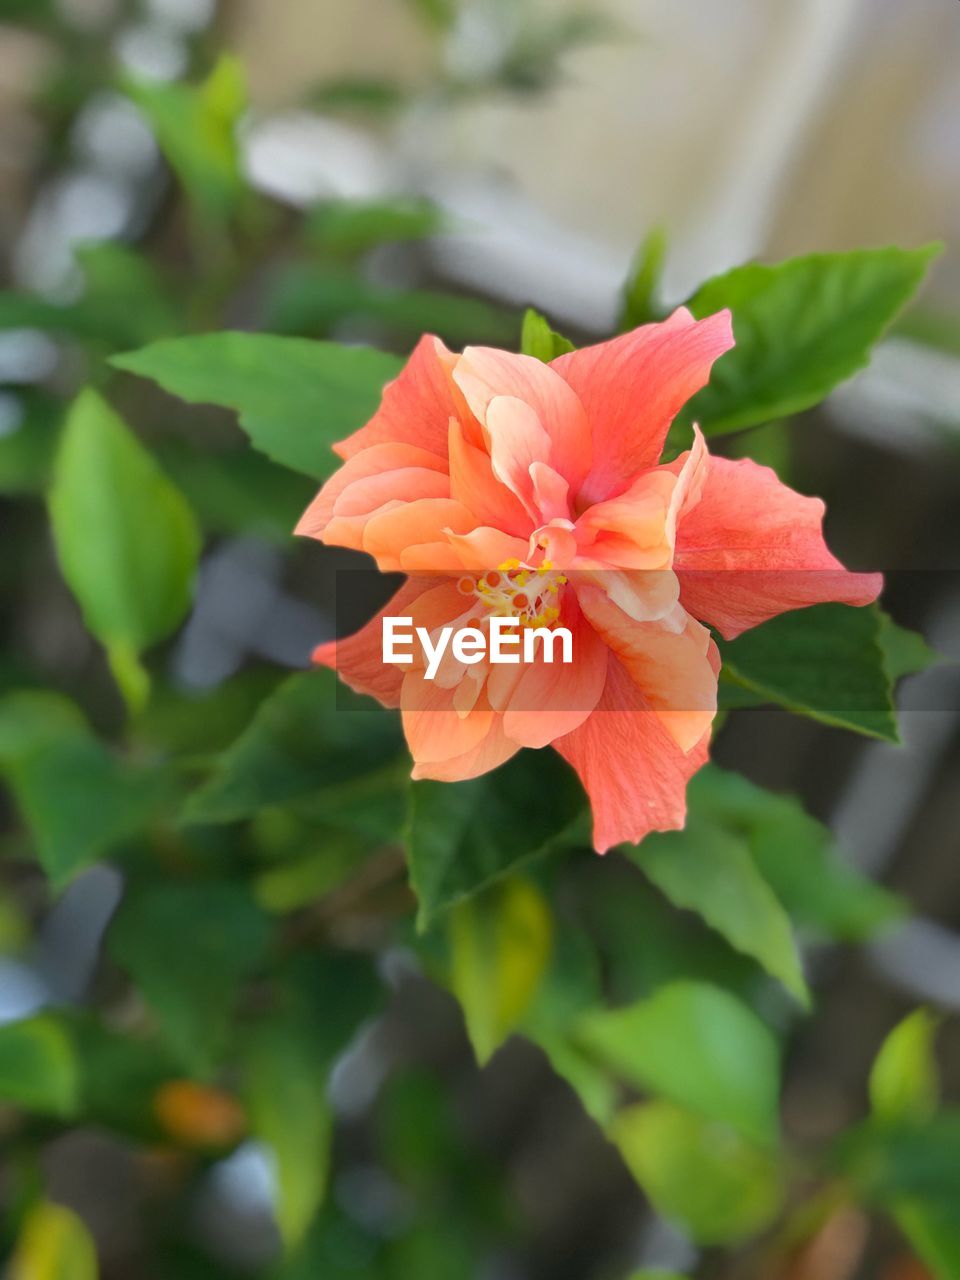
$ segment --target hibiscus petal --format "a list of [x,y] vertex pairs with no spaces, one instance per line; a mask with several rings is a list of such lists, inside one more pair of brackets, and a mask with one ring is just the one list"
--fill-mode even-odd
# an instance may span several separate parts
[[407,444],[380,444],[357,453],[339,468],[323,486],[300,519],[294,531],[298,535],[321,539],[334,512],[334,507],[343,494],[357,482],[405,468],[425,468],[442,474],[446,474],[446,462],[426,450]]
[[490,526],[518,536],[528,536],[531,526],[531,516],[513,491],[504,484],[494,473],[489,452],[468,441],[461,422],[452,419],[449,429],[450,496],[467,506],[475,515],[477,524]]
[[465,404],[451,377],[456,358],[437,337],[425,335],[417,345],[399,376],[385,387],[380,407],[368,424],[334,446],[334,452],[348,460],[361,451],[383,443],[404,443],[413,445],[446,460],[448,428],[451,417],[468,417]]
[[421,672],[412,671],[404,677],[401,695],[401,708],[404,732],[410,751],[417,765],[431,765],[450,761],[472,751],[486,738],[496,715],[484,700],[465,716],[459,714],[455,702],[455,689],[446,688],[433,681],[427,681]]
[[549,366],[534,358],[481,347],[466,348],[452,374],[475,418],[489,426],[487,417],[490,403],[501,396],[521,400],[533,410],[549,440],[548,449],[537,455],[539,460],[548,463],[568,481],[575,492],[590,469],[592,452],[589,424],[582,404],[570,385]]
[[548,745],[556,738],[569,733],[586,720],[598,703],[605,685],[607,660],[606,646],[595,630],[584,622],[577,609],[571,617],[571,610],[564,609],[563,624],[571,629],[573,663],[560,662],[560,645],[555,646],[553,662],[548,664],[541,659],[524,668],[506,703],[503,728],[508,738],[525,747],[538,748]]
[[412,770],[412,779],[429,779],[448,782],[461,781],[480,776],[499,766],[514,755],[520,748],[504,735],[502,717],[496,716],[492,721],[484,738],[463,754],[446,760],[427,763],[417,763]]
[[651,831],[683,828],[686,815],[686,785],[690,778],[708,759],[709,731],[688,754],[681,751],[618,660],[610,654],[605,689],[596,710],[581,726],[553,743],[554,748],[575,769],[589,797],[594,819],[594,847],[601,853],[622,842],[639,842]]
[[734,461],[711,456],[700,502],[679,521],[674,567],[681,581],[681,601],[690,614],[718,629],[727,640],[783,612],[826,601],[862,606],[875,600],[882,588],[882,575],[849,573],[827,548],[822,531],[824,504],[817,498],[803,496],[782,483],[773,471],[747,459]]
[[697,322],[685,308],[680,308],[667,321],[642,327],[613,340],[560,356],[550,366],[573,388],[585,408],[592,434],[593,466],[583,491],[594,502],[620,492],[642,471],[657,465],[669,427],[681,407],[708,382],[713,362],[734,345],[730,314],[727,310]]
[[[382,571],[397,571],[404,568],[404,554],[422,545],[439,544],[446,548],[445,529],[449,528],[456,532],[466,532],[473,527],[474,519],[471,512],[461,504],[447,498],[423,498],[408,502],[370,516],[363,529],[362,549],[372,555]],[[418,567],[424,570],[450,568],[448,563],[420,563]],[[412,567],[412,561],[407,556],[406,565]]]
[[400,705],[402,682],[409,667],[383,663],[382,619],[386,616],[409,616],[422,598],[437,588],[435,582],[429,579],[410,578],[371,620],[352,636],[320,644],[312,653],[312,662],[336,670],[340,679],[356,692],[374,697],[385,706],[396,707]]
[[685,752],[690,751],[709,729],[717,710],[717,674],[711,657],[709,632],[692,618],[687,617],[681,633],[669,630],[660,623],[638,623],[626,615],[599,589],[586,587],[579,591],[580,605],[586,617],[616,656],[680,749]]

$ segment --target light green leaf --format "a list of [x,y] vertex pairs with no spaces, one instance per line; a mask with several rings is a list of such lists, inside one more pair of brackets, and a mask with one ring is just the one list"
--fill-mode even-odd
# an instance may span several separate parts
[[0,1101],[30,1111],[59,1116],[69,1116],[77,1106],[78,1072],[73,1045],[59,1022],[49,1015],[42,1014],[26,1020],[0,1025]]
[[179,625],[190,605],[201,540],[196,523],[186,501],[116,414],[97,393],[89,389],[81,393],[70,411],[57,458],[49,503],[58,556],[64,577],[80,604],[88,628],[105,645],[123,689],[133,703],[143,696],[136,679],[138,654],[171,633]]
[[[183,815],[186,821],[197,823],[235,822],[251,816],[265,806],[308,801],[315,816],[362,822],[387,816],[396,823],[401,822],[405,788],[398,769],[389,768],[398,760],[402,739],[397,717],[338,684],[334,673],[321,669],[292,676],[262,703],[253,719],[233,745],[219,759],[212,777],[191,797]],[[325,795],[331,804],[322,806]]]
[[10,1265],[9,1280],[98,1280],[99,1270],[93,1238],[81,1219],[73,1211],[53,1202],[41,1202],[32,1208],[23,1222]]
[[845,864],[828,829],[805,812],[795,797],[773,793],[754,784],[738,774],[722,770],[711,764],[699,772],[689,785],[688,800],[691,815],[701,816],[746,839],[757,867],[785,908],[798,922],[828,937],[855,941],[862,940],[904,918],[907,908],[893,895]]
[[709,386],[693,399],[686,420],[699,422],[707,436],[718,435],[784,417],[812,407],[868,363],[871,349],[917,290],[942,246],[934,245],[915,250],[888,248],[836,254],[814,254],[772,266],[746,265],[704,284],[688,304],[698,319],[728,307],[732,310],[736,347],[716,364]]
[[658,320],[657,294],[668,247],[667,233],[663,227],[656,227],[647,236],[641,245],[632,264],[624,292],[624,302],[620,325],[622,332]]
[[129,81],[126,89],[148,121],[167,160],[181,182],[200,218],[213,226],[228,221],[235,212],[245,191],[236,129],[248,104],[243,67],[235,57],[222,55],[207,80],[197,87],[179,82]]
[[773,1034],[748,1007],[728,992],[707,983],[685,981],[668,984],[648,999],[628,1007],[587,1013],[575,1027],[576,1040],[628,1082],[646,1088],[706,1117],[732,1126],[753,1142],[769,1146],[776,1144],[778,1129],[779,1049]]
[[324,479],[340,464],[331,446],[363,425],[377,409],[384,384],[399,374],[402,363],[397,357],[366,348],[271,335],[229,332],[166,340],[111,360],[116,367],[157,382],[164,390],[190,403],[215,404],[235,411],[255,447],[275,461],[316,479]]
[[798,714],[894,743],[899,741],[890,675],[887,670],[883,646],[881,615],[875,608],[859,608],[838,604],[823,604],[783,614],[720,646],[725,673],[751,691]]
[[923,1008],[916,1010],[898,1024],[885,1040],[872,1066],[869,1082],[870,1098],[874,1116],[881,1121],[926,1120],[934,1116],[939,1098],[939,1076],[933,1048],[940,1021]]
[[620,1113],[611,1127],[611,1135],[628,1166],[660,1214],[680,1225],[691,1238],[702,1244],[730,1244],[758,1234],[776,1218],[784,1199],[783,1177],[775,1155],[751,1145],[730,1127],[706,1120],[670,1103],[656,1102],[638,1105]]
[[736,949],[756,959],[806,1006],[810,999],[787,913],[756,866],[746,840],[691,813],[683,831],[650,834],[641,845],[623,850],[676,906],[696,911]]
[[411,884],[419,902],[417,925],[421,931],[429,927],[442,912],[535,857],[588,840],[584,799],[569,768],[552,752],[523,752],[485,776],[459,783],[420,781],[411,786],[411,815],[406,841]]
[[242,886],[226,883],[168,883],[134,884],[127,893],[108,931],[109,954],[128,974],[156,1014],[171,1048],[191,1071],[208,1072],[224,1048],[238,986],[261,963],[269,938],[270,924]]
[[54,889],[62,888],[75,874],[141,831],[171,800],[171,783],[167,772],[119,760],[90,731],[76,706],[64,697],[46,691],[27,691],[9,695],[0,702],[0,768],[34,841],[37,856]]
[[521,1020],[535,998],[550,959],[553,928],[549,905],[533,883],[514,876],[453,908],[448,924],[451,959],[450,983],[463,1009],[468,1033],[479,1063],[483,1066]]
[[893,1215],[899,1227],[920,1258],[930,1269],[936,1280],[956,1280],[960,1273],[960,1225],[957,1221],[955,1211],[951,1212],[928,1208],[921,1203],[905,1202],[893,1210]]
[[257,1030],[248,1043],[243,1059],[244,1093],[252,1133],[269,1147],[275,1164],[276,1192],[275,1215],[284,1246],[291,1250],[301,1242],[325,1194],[328,1179],[333,1123],[326,1095],[326,1076],[319,1066],[314,1044],[296,1026],[272,1023]]
[[560,356],[575,350],[574,344],[551,328],[546,319],[531,307],[524,316],[520,348],[522,353],[548,363]]

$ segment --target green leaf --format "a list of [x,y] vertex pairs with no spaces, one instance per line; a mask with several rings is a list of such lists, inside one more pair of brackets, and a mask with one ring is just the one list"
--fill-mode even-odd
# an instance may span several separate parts
[[301,1242],[324,1197],[328,1180],[333,1123],[326,1093],[324,1074],[319,1070],[315,1047],[297,1026],[274,1022],[258,1029],[246,1047],[243,1064],[244,1094],[252,1133],[269,1147],[274,1159],[276,1178],[276,1221],[286,1248],[293,1249]]
[[934,1054],[934,1044],[940,1021],[923,1008],[915,1011],[897,1025],[884,1042],[871,1070],[869,1084],[871,1104],[874,1116],[881,1121],[926,1120],[934,1116],[939,1098],[939,1075]]
[[553,928],[549,905],[533,883],[513,876],[472,899],[460,903],[451,910],[448,927],[451,957],[450,984],[463,1009],[468,1033],[479,1064],[484,1065],[521,1020],[535,998],[550,959]]
[[77,708],[69,700],[50,692],[28,691],[9,695],[0,702],[0,767],[35,843],[37,856],[54,889],[60,889],[81,870],[141,831],[171,800],[171,783],[167,772],[117,759],[90,731]]
[[920,1203],[903,1203],[895,1209],[893,1215],[899,1227],[918,1255],[938,1280],[955,1280],[960,1273],[960,1226],[957,1222],[955,1211],[951,1212],[928,1208]]
[[59,1022],[49,1015],[43,1014],[27,1020],[0,1025],[0,1101],[30,1111],[62,1117],[72,1114],[77,1105],[78,1071],[73,1045]]
[[88,389],[80,394],[69,414],[57,459],[49,503],[58,556],[64,577],[81,605],[87,627],[106,647],[116,674],[131,702],[143,700],[136,681],[138,654],[171,633],[179,625],[189,607],[200,548],[200,531],[184,499],[125,425],[97,393]]
[[873,608],[859,608],[838,604],[825,604],[789,612],[760,625],[731,642],[720,642],[723,666],[728,675],[749,690],[798,714],[894,743],[899,741],[891,681],[885,663],[880,612]]
[[371,804],[374,783],[402,800],[403,790],[399,774],[371,777],[372,773],[397,761],[402,739],[397,717],[337,684],[336,675],[325,669],[292,675],[263,703],[249,725],[231,747],[219,758],[213,776],[191,797],[183,815],[186,821],[198,823],[233,822],[249,817],[265,806],[309,801],[315,814],[322,815],[324,796],[331,802],[324,816],[349,813],[350,787],[357,787],[359,808]]
[[12,392],[6,392],[4,396],[9,397],[12,419],[7,429],[0,437],[0,495],[36,494],[48,484],[58,441],[62,416],[61,407],[54,399],[34,390],[29,390],[14,397]]
[[351,255],[365,252],[382,244],[425,239],[443,231],[447,225],[447,216],[437,205],[422,199],[398,196],[392,199],[374,200],[338,200],[322,204],[309,212],[304,232],[311,244],[326,252]]
[[933,245],[915,250],[888,248],[836,254],[814,254],[772,266],[746,265],[704,284],[688,304],[698,319],[728,308],[732,309],[736,347],[716,364],[709,386],[694,398],[685,418],[699,422],[706,435],[718,435],[791,415],[812,407],[868,363],[872,348],[917,290],[941,246]]
[[699,1244],[728,1244],[747,1239],[769,1226],[780,1210],[784,1198],[783,1177],[775,1156],[750,1144],[729,1127],[709,1121],[667,1102],[653,1102],[632,1107],[618,1115],[611,1128],[611,1135],[628,1166],[660,1214],[680,1225]]
[[321,338],[339,324],[352,323],[369,329],[371,325],[384,327],[392,338],[413,342],[425,332],[434,333],[455,347],[482,342],[507,346],[515,341],[518,327],[516,315],[482,300],[438,291],[388,288],[369,280],[361,273],[341,266],[298,263],[278,273],[267,295],[265,327],[277,333]]
[[95,1246],[92,1236],[78,1215],[68,1208],[52,1202],[41,1202],[32,1208],[23,1222],[11,1262],[10,1280],[98,1280],[99,1272]]
[[956,1221],[956,1206],[960,1201],[960,1113],[955,1109],[943,1109],[927,1120],[908,1119],[897,1121],[873,1119],[842,1137],[837,1153],[837,1162],[842,1173],[856,1184],[864,1201],[894,1211],[904,1204],[918,1204],[937,1217],[944,1215],[950,1221]]
[[883,652],[885,665],[888,675],[894,682],[906,676],[923,672],[943,660],[942,656],[928,645],[923,636],[916,632],[899,626],[886,612],[879,611],[880,621],[879,643]]
[[901,901],[844,863],[828,829],[805,812],[795,797],[773,793],[736,774],[710,764],[698,773],[689,786],[688,801],[691,815],[702,816],[747,840],[755,864],[782,904],[798,922],[832,938],[861,941],[904,918],[906,910]]
[[243,887],[226,883],[170,883],[134,884],[125,897],[108,932],[108,948],[113,959],[126,971],[158,1017],[170,1046],[191,1071],[208,1072],[224,1048],[238,985],[259,966],[268,944],[270,925]]
[[630,1083],[653,1091],[709,1119],[728,1124],[754,1143],[770,1146],[776,1144],[778,1128],[779,1048],[773,1035],[754,1013],[729,992],[706,983],[678,982],[665,986],[648,999],[627,1008],[590,1012],[576,1026],[576,1037],[584,1047]]
[[243,67],[236,58],[223,54],[207,79],[199,87],[177,82],[131,81],[126,85],[128,93],[146,117],[160,147],[202,220],[213,225],[229,221],[242,199],[244,187],[236,129],[248,104]]
[[691,813],[683,831],[651,834],[639,847],[625,847],[625,852],[676,906],[696,911],[737,950],[756,959],[806,1006],[811,1001],[787,913],[756,866],[745,840]]
[[664,228],[658,226],[650,232],[643,242],[631,266],[630,273],[624,289],[624,302],[620,325],[621,331],[626,331],[659,319],[659,310],[656,297],[659,286],[668,247],[668,238]]
[[525,751],[483,777],[457,783],[422,781],[413,784],[407,851],[411,884],[419,902],[417,929],[426,930],[441,913],[533,858],[587,839],[584,799],[570,771],[555,753]]
[[548,363],[560,356],[574,350],[574,344],[551,328],[546,319],[531,307],[524,316],[520,348],[522,353]]
[[316,479],[325,479],[339,464],[332,445],[364,424],[378,408],[384,384],[399,374],[402,362],[396,357],[367,348],[270,335],[228,332],[165,340],[111,360],[116,367],[157,382],[164,390],[190,403],[215,404],[235,411],[255,447],[275,461]]

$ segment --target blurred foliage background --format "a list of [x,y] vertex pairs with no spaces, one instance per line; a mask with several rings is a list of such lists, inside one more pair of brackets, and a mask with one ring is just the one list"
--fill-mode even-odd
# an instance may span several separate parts
[[[0,906],[0,1251],[10,1280],[176,1280],[260,1276],[267,1280],[628,1280],[641,1275],[764,1280],[907,1280],[960,1276],[960,1034],[958,679],[908,627],[957,657],[957,428],[960,423],[955,71],[960,14],[943,5],[612,3],[603,6],[509,0],[0,0],[0,270],[0,505],[3,521],[0,765],[5,787]],[[693,783],[689,829],[600,861],[584,851],[582,796],[553,755],[528,753],[480,785],[408,787],[397,723],[304,669],[313,643],[333,633],[335,577],[356,562],[289,536],[337,438],[360,423],[420,333],[550,354],[554,338],[530,303],[578,343],[651,318],[741,260],[939,238],[948,242],[926,289],[853,383],[816,373],[814,395],[760,405],[736,385],[701,405],[726,451],[754,456],[831,505],[831,545],[853,565],[889,569],[884,617],[831,612],[733,652],[715,763]],[[862,289],[863,355],[915,288],[925,256],[881,254],[801,262],[775,274],[782,347],[790,354],[790,305]],[[863,693],[838,715],[823,688],[778,686],[771,652],[834,653],[840,678]],[[705,299],[745,296],[740,276]],[[889,694],[901,674],[899,735]]]

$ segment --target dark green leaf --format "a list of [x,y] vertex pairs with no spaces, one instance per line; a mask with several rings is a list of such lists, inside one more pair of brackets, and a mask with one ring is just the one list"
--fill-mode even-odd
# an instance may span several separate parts
[[912,1202],[902,1204],[893,1211],[898,1225],[920,1258],[930,1269],[936,1280],[955,1280],[960,1274],[960,1226],[957,1222],[955,1210],[950,1212],[926,1207],[921,1203]]
[[58,556],[63,574],[82,608],[87,626],[106,647],[114,672],[129,701],[136,706],[144,700],[146,677],[137,664],[139,654],[177,628],[190,605],[201,539],[190,508],[153,459],[101,397],[89,388],[76,400],[70,412],[58,454],[49,503]]
[[618,1115],[610,1131],[626,1162],[660,1214],[677,1223],[699,1244],[727,1244],[746,1239],[765,1229],[778,1214],[784,1198],[782,1174],[775,1156],[746,1142],[735,1131],[662,1101],[634,1106]]
[[45,488],[49,480],[57,447],[62,416],[60,406],[53,400],[37,393],[31,392],[17,397],[15,404],[11,402],[11,412],[17,415],[6,431],[0,436],[0,493],[7,495],[34,494]]
[[507,346],[515,341],[518,325],[515,315],[479,299],[435,291],[388,288],[371,282],[361,275],[338,267],[298,264],[278,274],[267,299],[265,327],[277,333],[319,338],[343,322],[366,326],[365,332],[383,327],[393,336],[412,342],[426,331],[437,335],[454,347],[483,342]]
[[903,677],[924,671],[943,660],[942,656],[928,645],[923,636],[916,632],[899,626],[886,612],[879,611],[880,617],[879,643],[883,652],[887,673],[894,682]]
[[171,783],[165,772],[119,760],[89,731],[75,705],[58,695],[41,691],[11,694],[0,703],[0,767],[35,842],[37,857],[55,889],[63,887],[76,873],[138,833],[171,801]]
[[682,831],[650,834],[640,846],[624,848],[627,854],[676,906],[696,911],[736,949],[754,958],[806,1005],[810,1001],[788,915],[755,864],[746,840],[692,813]]
[[228,332],[163,341],[111,361],[119,368],[153,380],[170,393],[192,403],[210,403],[234,410],[254,445],[277,462],[317,479],[325,479],[339,463],[330,446],[363,425],[376,411],[384,384],[400,372],[401,360],[371,349],[268,335]]
[[779,1049],[774,1036],[755,1014],[730,993],[706,983],[676,982],[660,989],[652,997],[627,1008],[590,1012],[579,1021],[575,1032],[582,1045],[628,1082],[650,1090],[705,1117],[731,1126],[751,1141],[767,1147],[776,1144],[778,1127]]
[[73,1112],[77,1104],[78,1072],[73,1045],[59,1022],[49,1015],[42,1014],[33,1018],[0,1026],[0,1101],[31,1111],[65,1117]]
[[704,284],[688,304],[697,319],[731,308],[737,347],[716,364],[710,385],[693,400],[687,418],[699,422],[708,437],[752,426],[809,409],[868,363],[871,349],[919,287],[940,246],[929,246],[916,250],[889,248],[834,254],[815,254],[772,266],[746,265]]
[[783,614],[728,642],[720,642],[721,656],[726,673],[749,690],[796,713],[891,742],[899,741],[891,684],[883,651],[881,615],[877,609],[824,604]]
[[[339,685],[334,674],[323,669],[291,676],[260,707],[249,726],[219,760],[213,777],[192,796],[184,815],[189,822],[230,822],[249,817],[265,806],[307,801],[316,815],[333,819],[350,801],[350,786],[360,788],[361,804],[372,801],[367,789],[382,780],[368,775],[397,761],[401,743],[400,726],[393,715]],[[400,776],[392,772],[382,785],[403,795]]]
[[447,225],[446,215],[435,205],[428,201],[411,197],[396,197],[392,199],[367,201],[353,200],[333,201],[315,208],[308,216],[305,231],[310,242],[326,252],[345,254],[362,253],[384,243],[425,239],[442,231]]
[[411,884],[419,901],[418,928],[425,929],[447,908],[479,891],[530,859],[586,838],[584,798],[570,771],[555,753],[525,751],[490,773],[470,781],[455,783],[424,781],[413,783],[411,817],[407,843]]
[[269,939],[269,922],[242,887],[225,883],[153,883],[133,885],[123,900],[108,933],[109,950],[114,960],[125,969],[157,1016],[171,1048],[192,1071],[208,1071],[223,1050],[240,981],[259,966]]

